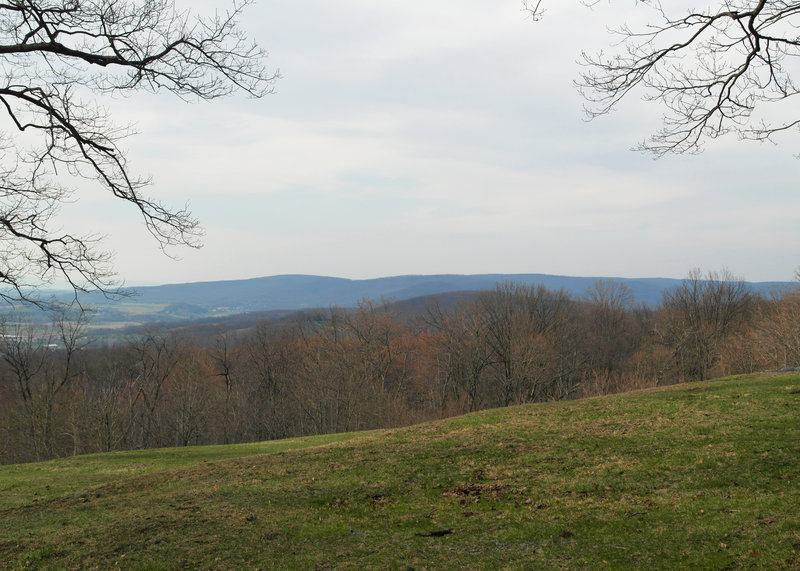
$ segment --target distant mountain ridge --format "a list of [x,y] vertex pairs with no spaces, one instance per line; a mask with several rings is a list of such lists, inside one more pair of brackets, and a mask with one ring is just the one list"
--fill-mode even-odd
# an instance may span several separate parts
[[[363,299],[399,301],[439,293],[493,289],[498,283],[509,282],[532,285],[542,285],[550,289],[562,289],[576,296],[582,296],[598,280],[616,281],[628,285],[637,303],[658,304],[664,291],[680,283],[680,279],[664,278],[619,278],[577,277],[543,274],[484,274],[462,275],[454,274],[397,276],[361,280],[321,276],[292,274],[237,280],[202,282],[131,288],[136,293],[125,301],[143,304],[187,304],[213,312],[231,313],[235,312],[302,309],[331,306],[352,307]],[[749,284],[757,291],[788,287],[791,282],[760,282]],[[87,302],[98,305],[115,304],[98,295],[85,296]]]

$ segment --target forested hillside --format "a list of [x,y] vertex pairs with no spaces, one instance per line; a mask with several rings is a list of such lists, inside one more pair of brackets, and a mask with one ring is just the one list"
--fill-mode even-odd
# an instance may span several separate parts
[[[107,297],[100,293],[82,293],[78,297],[82,305],[91,310],[93,327],[123,327],[151,322],[174,323],[189,320],[215,318],[243,313],[308,309],[318,307],[354,307],[363,299],[401,301],[433,295],[493,289],[497,283],[513,282],[522,285],[541,285],[554,290],[562,289],[573,296],[580,297],[600,278],[534,274],[503,274],[457,275],[444,274],[398,276],[361,280],[308,275],[280,275],[248,279],[177,284],[122,289],[124,297]],[[620,278],[613,280],[626,286],[636,302],[656,306],[660,302],[663,292],[679,284],[681,280],[661,278],[646,278],[632,279]],[[792,285],[785,282],[759,282],[747,284],[756,292],[765,293]],[[45,292],[68,303],[74,299],[75,292]],[[32,315],[36,320],[42,316]]]
[[196,338],[186,331],[151,328],[112,346],[86,342],[84,314],[58,314],[49,328],[7,321],[0,342],[0,459],[4,462],[28,461],[97,451],[251,441],[395,426],[498,406],[581,397],[800,364],[800,296],[792,291],[772,298],[754,293],[745,283],[723,275],[696,273],[666,292],[658,307],[637,306],[627,285],[599,280],[583,297],[541,286],[508,283],[446,305],[431,303],[414,313],[376,302],[365,302],[352,310],[324,309],[260,322],[256,327]]

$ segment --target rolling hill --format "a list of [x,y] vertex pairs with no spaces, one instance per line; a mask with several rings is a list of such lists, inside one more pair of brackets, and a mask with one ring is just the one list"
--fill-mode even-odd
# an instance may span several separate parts
[[800,566],[800,375],[726,379],[577,401],[546,403],[487,411],[401,429],[313,437],[256,444],[137,451],[76,457],[43,463],[0,467],[0,568],[259,569],[631,569],[788,569]]
[[[363,299],[399,301],[448,292],[462,292],[492,289],[497,283],[511,281],[524,284],[540,284],[552,289],[563,289],[576,296],[581,296],[600,278],[559,276],[542,274],[487,274],[483,275],[449,275],[401,276],[359,280],[307,275],[284,275],[238,280],[203,282],[144,287],[128,290],[131,296],[118,300],[109,300],[98,294],[81,296],[82,301],[96,310],[96,322],[140,323],[146,321],[174,321],[240,313],[280,310],[293,310],[332,306],[353,307]],[[661,278],[628,279],[624,278],[601,278],[612,279],[628,285],[638,303],[657,304],[663,291],[676,285],[680,280]],[[790,285],[784,282],[763,282],[750,284],[759,291]]]

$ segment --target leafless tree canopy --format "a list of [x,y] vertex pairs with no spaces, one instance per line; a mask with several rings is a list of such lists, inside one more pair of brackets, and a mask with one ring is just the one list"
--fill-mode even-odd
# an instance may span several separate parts
[[108,255],[99,246],[100,237],[56,228],[52,220],[62,204],[73,199],[68,180],[87,179],[99,184],[116,197],[133,205],[162,248],[179,244],[198,245],[199,224],[186,209],[172,209],[142,193],[149,181],[132,173],[119,144],[132,130],[114,125],[95,96],[139,91],[168,91],[186,100],[213,99],[239,91],[258,98],[269,92],[276,76],[263,68],[263,51],[244,36],[237,22],[247,1],[235,3],[228,12],[204,19],[176,10],[173,0],[13,0],[0,3],[0,108],[6,119],[0,130],[0,286],[0,297],[7,299],[31,299],[29,286],[56,278],[65,279],[77,290],[112,290],[114,281]]
[[[639,30],[623,24],[611,32],[616,36],[612,52],[582,53],[584,70],[577,84],[588,102],[587,111],[590,117],[606,114],[628,95],[635,91],[647,100],[660,102],[666,110],[661,128],[638,148],[660,156],[669,153],[694,153],[702,150],[703,142],[732,132],[744,139],[764,141],[783,131],[795,128],[800,124],[797,110],[790,107],[799,90],[791,74],[800,54],[800,2],[779,0],[719,0],[698,4],[698,8],[687,10],[684,3],[655,0],[638,0],[635,9],[650,10],[652,22]],[[525,0],[524,6],[537,21],[543,14],[544,0]],[[599,4],[599,0],[590,0],[587,5]]]

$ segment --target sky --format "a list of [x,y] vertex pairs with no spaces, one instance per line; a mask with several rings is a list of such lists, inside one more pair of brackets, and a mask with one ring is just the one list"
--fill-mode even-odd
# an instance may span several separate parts
[[[580,51],[595,52],[611,44],[606,26],[644,16],[628,2],[586,8],[576,1],[553,0],[543,21],[533,23],[516,0],[336,0],[262,0],[247,9],[243,29],[270,53],[266,65],[282,74],[272,95],[256,100],[239,97],[189,104],[167,94],[139,94],[107,103],[111,114],[119,123],[133,122],[139,134],[126,141],[131,170],[154,178],[149,194],[176,208],[187,203],[204,228],[203,249],[174,249],[165,257],[129,206],[88,191],[63,214],[70,223],[107,235],[103,244],[114,252],[118,276],[131,285],[238,279],[281,274],[315,274],[359,279],[406,274],[538,273],[611,277],[685,277],[691,269],[728,270],[750,281],[791,280],[798,263],[800,195],[797,184],[800,137],[788,133],[777,146],[723,138],[710,143],[703,154],[658,159],[629,150],[659,127],[659,105],[631,97],[611,115],[586,122],[582,99],[575,89]],[[204,11],[226,3],[208,1],[190,5]]]

